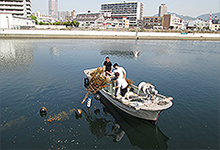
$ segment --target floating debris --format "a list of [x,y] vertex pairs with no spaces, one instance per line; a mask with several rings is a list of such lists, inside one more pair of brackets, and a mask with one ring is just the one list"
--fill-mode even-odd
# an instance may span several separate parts
[[70,109],[70,111],[66,113],[67,112],[63,111],[59,113],[58,114],[53,116],[52,118],[50,114],[49,117],[49,118],[44,121],[46,121],[51,123],[53,121],[58,121],[65,120],[69,119],[69,115],[70,115],[75,111],[74,107],[73,109]]
[[22,116],[22,117],[14,119],[15,120],[5,121],[7,120],[3,121],[3,124],[1,124],[0,132],[1,131],[8,129],[12,127],[17,126],[22,123],[26,120],[26,118]]

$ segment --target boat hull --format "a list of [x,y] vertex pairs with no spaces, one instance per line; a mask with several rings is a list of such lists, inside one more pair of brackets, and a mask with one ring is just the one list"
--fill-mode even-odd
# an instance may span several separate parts
[[161,111],[161,110],[154,111],[148,110],[142,110],[144,109],[137,110],[133,107],[128,105],[126,105],[122,103],[116,99],[115,99],[110,95],[102,90],[100,90],[99,93],[103,96],[112,104],[121,110],[130,115],[141,119],[152,121],[152,122],[156,123],[157,120]]

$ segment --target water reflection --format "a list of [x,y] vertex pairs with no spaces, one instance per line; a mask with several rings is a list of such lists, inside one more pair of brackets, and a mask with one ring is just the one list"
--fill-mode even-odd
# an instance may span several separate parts
[[140,51],[130,51],[116,50],[104,50],[100,52],[101,55],[105,55],[106,57],[106,55],[113,56],[121,57],[133,59],[138,59],[136,58],[140,57]]
[[0,68],[2,68],[2,70],[6,70],[10,72],[23,72],[26,70],[33,64],[34,58],[33,50],[32,46],[28,43],[16,43],[16,41],[12,40],[0,40]]
[[[86,115],[86,119],[89,123],[90,130],[92,134],[96,136],[99,139],[105,136],[106,137],[112,137],[114,142],[120,142],[120,140],[124,137],[125,133],[129,139],[131,144],[138,147],[142,149],[167,149],[168,147],[167,143],[169,139],[160,130],[158,126],[154,125],[147,121],[138,119],[128,115],[109,103],[104,97],[101,97],[100,101],[103,105],[103,112],[107,114],[108,113],[109,113],[116,119],[113,121],[111,120],[107,120],[104,116],[103,118],[99,118],[89,111],[89,109],[87,113],[84,109],[84,114]],[[111,126],[111,130],[106,130],[110,128],[107,126]]]
[[89,123],[89,128],[92,134],[96,136],[98,140],[105,136],[106,137],[111,137],[115,140],[112,141],[119,142],[123,137],[125,132],[124,131],[120,129],[120,125],[119,125],[111,120],[107,120],[106,118],[100,118],[96,116],[98,114],[95,113],[95,111],[93,115],[93,112],[92,114],[89,108],[87,113],[84,109],[83,111],[86,117],[86,119]]
[[56,47],[51,47],[50,50],[50,54],[55,56],[59,56],[59,49]]

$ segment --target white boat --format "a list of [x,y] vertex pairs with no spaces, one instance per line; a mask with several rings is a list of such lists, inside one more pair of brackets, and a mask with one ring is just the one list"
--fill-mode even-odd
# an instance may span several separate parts
[[[158,94],[158,92],[152,84],[144,82],[142,82],[137,86],[130,84],[128,88],[128,91],[125,96],[125,100],[122,100],[122,96],[120,94],[119,95],[120,91],[119,89],[116,97],[114,89],[113,91],[114,83],[110,82],[108,86],[98,91],[97,94],[102,94],[109,102],[128,114],[135,117],[142,119],[148,120],[154,123],[156,123],[161,111],[170,108],[173,104],[172,102],[173,98],[171,97],[164,96],[160,94]],[[90,74],[97,69],[87,69],[89,70],[84,70],[84,72],[88,78],[92,78]]]

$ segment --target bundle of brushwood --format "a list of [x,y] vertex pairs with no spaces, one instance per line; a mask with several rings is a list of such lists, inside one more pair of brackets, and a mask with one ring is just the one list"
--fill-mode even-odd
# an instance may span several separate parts
[[130,85],[135,82],[130,79],[126,78],[126,80],[129,86]]
[[[90,78],[88,83],[89,83],[87,87],[87,93],[84,98],[82,102],[82,104],[84,103],[89,94],[94,94],[103,88],[107,87],[109,82],[111,81],[110,78],[111,77],[106,77],[103,69],[99,67],[91,73],[90,74]],[[126,80],[128,84],[129,85],[135,82],[131,81],[133,80],[127,79]],[[115,83],[115,80],[114,81]]]
[[87,88],[87,93],[84,98],[82,102],[83,104],[84,102],[90,93],[94,94],[103,88],[107,86],[107,83],[109,83],[108,79],[105,77],[104,72],[102,68],[99,67],[91,73],[90,74],[91,78],[89,80],[89,84]]

